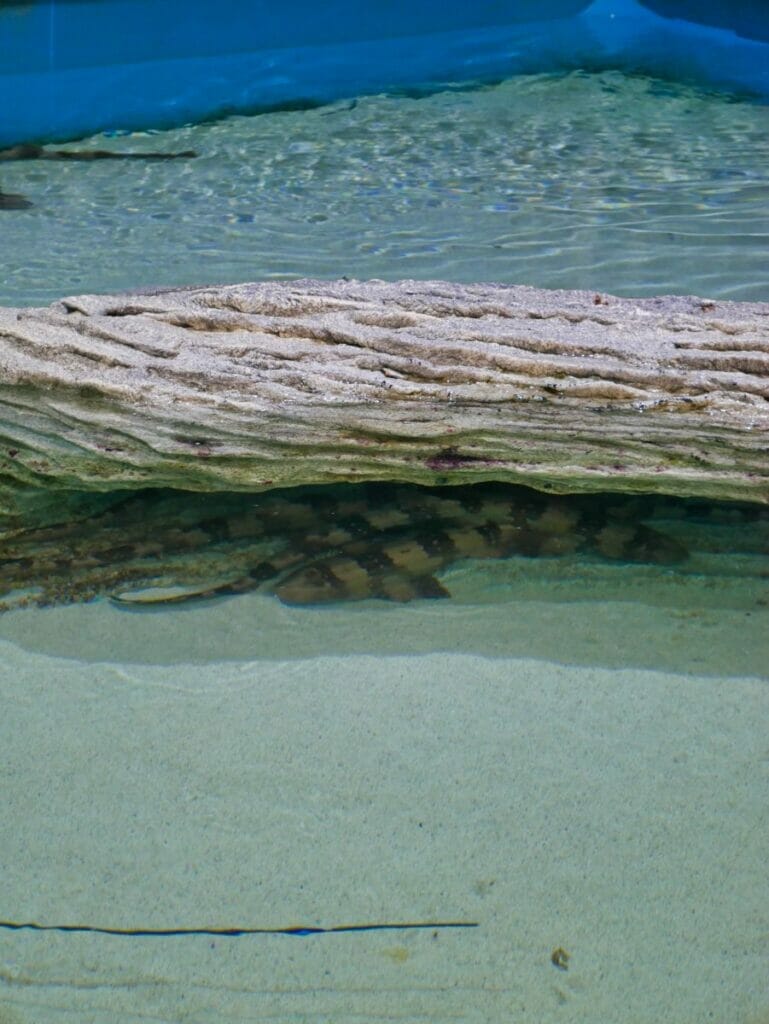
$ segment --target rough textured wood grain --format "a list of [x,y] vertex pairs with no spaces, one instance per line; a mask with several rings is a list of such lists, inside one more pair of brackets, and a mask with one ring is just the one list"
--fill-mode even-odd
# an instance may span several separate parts
[[586,293],[433,282],[306,281],[71,297],[44,309],[0,309],[0,501],[11,514],[42,489],[98,491],[143,486],[238,490],[345,480],[386,479],[433,483],[501,479],[564,492],[607,490],[769,501],[769,304],[727,303],[678,296],[638,300]]

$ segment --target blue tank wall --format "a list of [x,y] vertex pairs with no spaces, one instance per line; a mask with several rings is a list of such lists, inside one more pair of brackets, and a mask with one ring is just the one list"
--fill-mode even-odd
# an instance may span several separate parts
[[70,139],[99,130],[170,126],[231,111],[244,111],[303,102],[323,102],[358,93],[576,67],[625,69],[751,92],[769,99],[769,0],[561,0],[326,0],[121,0],[40,0],[22,3],[0,1],[0,144]]
[[680,18],[696,23],[730,30],[745,38],[769,42],[769,0],[687,0],[641,0],[644,6],[662,16],[669,18]]
[[594,0],[576,19],[590,27],[593,51],[584,55],[584,66],[615,68],[752,94],[764,100],[769,100],[769,0]]
[[169,56],[182,59],[352,43],[409,36],[427,36],[442,32],[477,29],[570,17],[589,7],[591,0],[409,0],[219,0],[39,0],[33,4],[4,5],[7,29],[0,33],[0,68],[22,72],[47,70],[51,62],[59,69],[149,61]]

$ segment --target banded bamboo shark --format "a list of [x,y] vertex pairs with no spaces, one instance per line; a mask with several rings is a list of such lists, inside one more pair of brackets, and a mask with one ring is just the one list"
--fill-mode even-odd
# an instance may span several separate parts
[[437,575],[458,560],[504,558],[513,554],[547,558],[587,551],[605,559],[674,564],[688,555],[679,542],[641,522],[645,509],[632,499],[597,497],[553,497],[518,486],[483,484],[439,488],[374,484],[358,486],[268,492],[258,495],[198,496],[176,492],[142,493],[84,522],[38,530],[0,542],[0,596],[38,588],[27,603],[69,602],[106,594],[122,605],[156,605],[263,590],[288,604],[305,605],[376,598],[399,602],[451,596]]
[[[443,598],[451,596],[435,574],[461,559],[499,559],[514,554],[543,558],[590,550],[608,559],[672,564],[687,557],[680,543],[629,517],[628,503],[607,509],[594,499],[549,498],[524,488],[488,485],[457,488],[422,488],[368,489],[368,499],[315,506],[269,504],[269,514],[282,520],[284,528],[299,527],[293,541],[275,556],[262,561],[237,580],[196,593],[200,597],[239,593],[260,587],[271,591],[285,604],[304,605],[375,598],[403,602],[419,598]],[[242,524],[220,523],[226,533],[242,530]],[[130,602],[130,593],[116,599]]]
[[[14,161],[45,160],[90,162],[98,160],[110,160],[121,159],[153,161],[196,157],[196,152],[192,150],[166,153],[158,152],[125,152],[95,149],[52,149],[36,144],[24,143],[0,149],[0,162]],[[21,210],[30,208],[33,204],[23,195],[16,193],[6,193],[0,190],[0,210]]]

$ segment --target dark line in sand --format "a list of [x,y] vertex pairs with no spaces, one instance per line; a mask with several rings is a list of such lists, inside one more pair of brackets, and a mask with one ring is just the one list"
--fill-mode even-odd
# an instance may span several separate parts
[[88,925],[49,925],[32,922],[16,922],[0,920],[0,928],[13,931],[27,930],[39,932],[84,933],[126,937],[169,937],[201,935],[206,936],[235,937],[247,935],[281,935],[304,936],[322,934],[398,930],[431,930],[474,928],[479,926],[479,922],[452,921],[398,922],[348,924],[325,927],[314,926],[264,927],[183,928],[165,929],[103,927]]

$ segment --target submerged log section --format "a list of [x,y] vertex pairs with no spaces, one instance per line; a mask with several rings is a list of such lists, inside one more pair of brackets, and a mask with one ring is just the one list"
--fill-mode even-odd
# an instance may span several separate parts
[[436,484],[498,479],[564,493],[609,490],[769,502],[769,304],[719,302],[687,297],[628,299],[592,293],[407,281],[397,283],[308,280],[66,298],[46,309],[0,309],[0,505],[12,513],[21,493],[41,489],[102,491],[147,486],[210,490],[255,490],[310,483],[374,479]]

